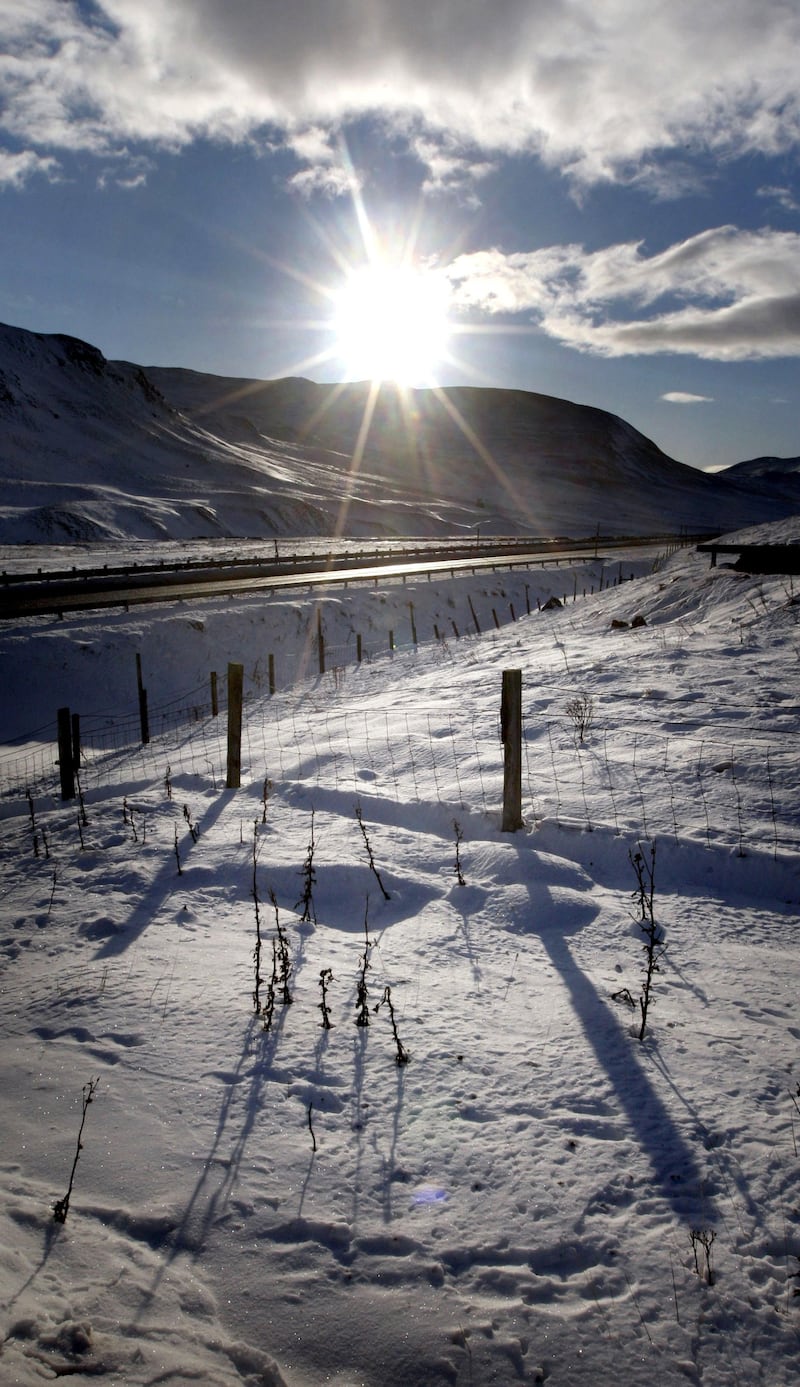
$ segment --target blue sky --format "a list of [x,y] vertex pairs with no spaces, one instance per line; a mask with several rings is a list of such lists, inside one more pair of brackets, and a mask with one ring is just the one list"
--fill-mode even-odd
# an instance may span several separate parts
[[[486,384],[552,393],[619,413],[676,458],[711,468],[761,454],[800,455],[797,389],[800,351],[800,5],[791,0],[482,0],[186,0],[6,0],[0,15],[0,319],[38,331],[71,333],[95,343],[108,357],[257,378],[299,373],[323,381],[403,370],[409,383]],[[369,267],[359,312],[380,318],[381,327],[355,316],[344,286]]]

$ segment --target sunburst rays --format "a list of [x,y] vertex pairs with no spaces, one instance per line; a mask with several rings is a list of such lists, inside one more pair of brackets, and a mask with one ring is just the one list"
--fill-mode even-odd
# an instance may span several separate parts
[[[408,471],[408,482],[434,497],[443,482],[452,487],[451,458],[436,456],[438,429],[431,427],[431,406],[438,407],[462,437],[469,453],[478,457],[495,485],[504,490],[516,510],[522,502],[486,440],[458,406],[456,393],[441,382],[448,373],[483,384],[473,364],[459,356],[457,341],[508,329],[457,321],[449,311],[449,288],[443,271],[419,252],[424,220],[421,200],[405,226],[379,229],[369,214],[344,141],[340,151],[343,166],[349,169],[353,220],[347,236],[322,224],[306,207],[303,212],[321,247],[320,268],[312,273],[291,262],[279,262],[263,251],[257,254],[315,298],[321,313],[291,320],[291,328],[312,332],[319,345],[309,354],[287,362],[278,373],[281,377],[336,371],[348,379],[332,385],[298,425],[297,441],[312,440],[324,420],[352,390],[364,394],[358,424],[342,423],[351,439],[342,495],[335,524],[335,537],[346,536],[352,507],[359,496],[359,483],[372,442],[383,455],[393,448]],[[393,327],[387,323],[385,339],[377,326],[372,344],[358,340],[370,331],[370,297],[385,291],[396,310],[394,331],[408,334],[401,347],[391,341]],[[264,387],[263,381],[246,381],[221,393],[209,409],[239,404]],[[426,369],[414,373],[414,341],[427,356]],[[354,295],[349,308],[345,305],[349,287]],[[426,294],[430,294],[430,312],[426,319]]]

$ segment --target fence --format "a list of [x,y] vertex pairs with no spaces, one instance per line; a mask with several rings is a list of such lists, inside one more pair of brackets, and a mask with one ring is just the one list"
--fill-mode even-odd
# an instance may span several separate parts
[[[57,725],[54,721],[5,746],[0,752],[0,795],[5,797],[36,792],[48,794],[59,781]],[[94,782],[102,774],[114,775],[113,767],[126,756],[134,756],[142,740],[142,724],[139,712],[127,716],[93,715],[79,719],[80,760],[75,767],[79,774]],[[188,730],[208,719],[210,710],[209,686],[203,685],[149,709],[149,734],[155,745],[179,744]]]
[[[694,839],[742,854],[756,847],[777,857],[783,850],[800,846],[793,806],[796,773],[792,739],[732,724],[729,741],[717,722],[712,737],[700,722],[668,736],[645,726],[632,735],[626,727],[593,727],[581,746],[573,721],[553,708],[565,708],[572,688],[545,673],[536,688],[525,686],[522,771],[523,811],[527,823],[551,822],[584,831]],[[292,787],[321,803],[326,796],[376,797],[393,802],[446,807],[454,813],[488,816],[498,822],[503,796],[503,755],[499,724],[500,686],[497,672],[497,711],[453,712],[439,705],[430,713],[362,706],[331,676],[277,697],[252,696],[245,706],[241,754],[242,783],[260,783],[268,775],[276,786]],[[219,791],[226,781],[226,718],[212,718],[199,704],[161,710],[147,744],[137,743],[135,718],[126,725],[127,744],[119,743],[120,728],[90,730],[82,745],[79,775],[82,793],[103,795],[117,788],[121,794],[169,777],[193,777]],[[55,795],[59,781],[52,747],[39,748],[24,761],[30,776],[25,788],[31,795]],[[537,711],[533,701],[545,693],[550,711]],[[197,716],[188,726],[181,717],[194,706]],[[427,658],[452,659],[444,649]]]
[[[521,583],[516,602],[492,598],[479,613],[469,595],[459,616],[451,612],[426,630],[416,612],[414,601],[404,597],[394,612],[395,627],[363,637],[355,631],[345,642],[326,639],[317,598],[305,638],[289,649],[280,649],[256,661],[250,677],[250,700],[262,693],[291,689],[314,674],[330,674],[337,686],[348,670],[386,656],[434,642],[443,648],[455,639],[463,646],[473,635],[498,630],[540,606],[539,598],[530,592],[528,582]],[[80,771],[85,775],[98,763],[114,764],[114,753],[135,752],[138,742],[152,739],[177,746],[181,739],[181,729],[200,726],[213,710],[225,711],[225,679],[210,675],[209,681],[155,706],[148,702],[137,655],[138,710],[121,717],[117,714],[79,716]],[[41,728],[0,749],[0,798],[45,790],[58,775],[57,730],[55,721],[51,727]],[[630,575],[619,560],[600,559],[594,567],[590,564],[578,575],[579,569],[560,569],[558,601],[566,604],[594,592],[621,584]],[[393,585],[405,588],[405,578],[397,577]]]
[[[522,787],[524,815],[529,822],[555,822],[587,831],[602,828],[618,833],[697,838],[742,852],[758,844],[777,853],[797,844],[794,805],[797,778],[791,737],[732,709],[729,733],[717,710],[711,723],[684,718],[668,736],[654,711],[652,728],[639,707],[634,731],[611,712],[604,727],[602,710],[583,746],[565,709],[577,686],[557,657],[551,667],[524,674]],[[474,713],[454,712],[444,696],[423,718],[387,703],[383,711],[348,696],[359,668],[418,648],[413,603],[403,601],[408,617],[402,646],[392,631],[372,636],[370,646],[355,634],[346,644],[324,644],[318,620],[310,622],[305,645],[280,657],[287,667],[276,671],[274,656],[262,660],[259,678],[251,677],[243,719],[242,781],[270,779],[316,793],[376,794],[394,801],[445,805],[465,813],[497,815],[503,798],[499,671],[495,701],[477,700]],[[171,774],[193,776],[218,790],[226,784],[226,686],[221,676],[216,701],[220,717],[213,716],[210,680],[148,710],[149,742],[142,744],[140,716],[81,718],[78,774],[82,791],[95,794],[151,783]],[[59,779],[54,726],[30,734],[26,744],[0,751],[0,802],[57,794]],[[464,618],[459,617],[458,642],[440,629],[418,642],[420,668],[440,660],[444,669],[455,657],[466,674],[484,669],[488,646],[467,633]],[[578,596],[577,580],[571,575],[569,598]],[[291,683],[298,671],[306,675],[301,685]]]

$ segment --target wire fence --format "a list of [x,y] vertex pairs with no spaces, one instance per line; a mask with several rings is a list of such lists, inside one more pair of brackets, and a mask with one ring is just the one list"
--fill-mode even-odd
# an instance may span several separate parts
[[[250,675],[250,698],[291,690],[317,674],[330,676],[336,688],[349,670],[395,654],[420,648],[433,642],[442,647],[454,641],[468,647],[473,635],[504,627],[541,604],[523,584],[524,596],[518,596],[517,606],[498,600],[481,614],[481,625],[471,601],[456,621],[452,614],[427,629],[418,631],[413,601],[404,602],[396,630],[372,631],[367,639],[354,632],[346,641],[331,642],[310,624],[305,641],[257,659]],[[44,791],[59,780],[56,721],[0,746],[0,799]],[[181,730],[202,725],[216,704],[219,712],[225,711],[225,682],[222,677],[215,691],[208,681],[163,703],[146,707],[150,740],[181,740]],[[133,753],[142,739],[141,710],[121,715],[117,711],[80,717],[81,765],[85,771],[124,750]],[[577,571],[562,569],[559,580],[565,587],[558,601],[566,604],[594,591],[618,585],[626,579],[622,564],[616,560],[609,565],[601,559],[598,570],[579,577]]]
[[[610,711],[604,727],[602,709],[584,737],[566,710],[577,686],[558,659],[550,668],[537,667],[535,680],[526,678],[523,742],[523,806],[529,823],[554,822],[587,831],[603,828],[616,833],[696,838],[740,852],[768,844],[775,855],[800,846],[796,810],[800,780],[792,736],[757,714],[743,721],[740,707],[731,708],[728,727],[717,702],[712,719],[682,717],[668,733],[654,710],[652,727],[639,707],[634,731]],[[503,790],[503,751],[499,733],[499,684],[496,713],[453,711],[444,699],[423,716],[389,705],[384,710],[351,697],[351,675],[360,665],[401,656],[418,648],[413,628],[397,643],[392,632],[322,646],[311,629],[302,649],[285,650],[279,671],[272,656],[257,661],[245,698],[241,751],[242,779],[298,785],[310,791],[377,795],[396,802],[445,805],[463,813],[499,815]],[[169,776],[189,775],[218,790],[226,781],[226,685],[222,678],[217,691],[207,681],[149,709],[149,740],[143,743],[140,713],[96,715],[80,719],[79,787],[85,794],[145,785]],[[0,751],[0,816],[17,812],[20,799],[58,795],[60,782],[55,723]],[[486,646],[461,629],[419,644],[426,663],[457,661],[465,673],[482,666]]]
[[[730,741],[697,723],[669,735],[643,727],[633,734],[622,727],[591,727],[582,741],[572,718],[538,710],[529,696],[523,727],[523,811],[529,824],[549,822],[583,831],[605,830],[617,834],[701,841],[743,855],[757,847],[776,856],[800,848],[795,809],[799,776],[791,738],[768,740],[766,730],[732,728]],[[503,754],[498,717],[479,710],[472,715],[437,708],[429,713],[357,705],[349,696],[339,697],[333,678],[275,698],[255,695],[246,703],[242,731],[241,763],[242,785],[271,779],[274,786],[301,789],[318,803],[327,795],[378,798],[392,803],[445,806],[451,813],[499,819],[503,793]],[[96,727],[82,743],[78,785],[83,794],[126,793],[161,780],[191,777],[218,791],[226,780],[226,718],[212,716],[198,704],[177,704],[164,715],[147,745],[137,741],[135,718],[124,729]],[[30,777],[18,795],[55,795],[59,786],[53,746],[29,754],[24,763]]]
[[[54,791],[59,783],[59,759],[56,722],[54,721],[0,748],[0,799]],[[114,767],[127,756],[134,756],[142,741],[142,724],[139,712],[123,716],[109,713],[80,718],[80,757],[76,764],[77,772],[93,783],[105,776],[115,776]],[[149,711],[149,734],[155,746],[182,741],[187,730],[209,718],[208,688],[204,685],[181,694]],[[224,694],[219,707],[224,712]]]

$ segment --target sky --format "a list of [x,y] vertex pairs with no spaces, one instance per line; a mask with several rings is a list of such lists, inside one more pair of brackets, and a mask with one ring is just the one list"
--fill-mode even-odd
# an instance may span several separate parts
[[0,20],[0,320],[22,327],[83,337],[112,358],[255,378],[301,375],[320,381],[392,377],[407,385],[485,385],[537,391],[607,409],[626,418],[674,458],[712,470],[757,455],[800,455],[797,385],[800,350],[800,5],[787,0],[417,0],[113,0],[3,0]]

